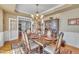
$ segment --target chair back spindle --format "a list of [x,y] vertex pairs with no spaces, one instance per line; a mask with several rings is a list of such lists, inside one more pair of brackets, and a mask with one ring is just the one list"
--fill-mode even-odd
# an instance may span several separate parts
[[57,54],[60,50],[61,44],[63,39],[64,33],[62,31],[57,37],[58,41],[57,39],[56,48],[56,52]]
[[28,37],[25,31],[24,36],[25,34],[25,39],[28,50],[29,54],[31,50],[31,49]]

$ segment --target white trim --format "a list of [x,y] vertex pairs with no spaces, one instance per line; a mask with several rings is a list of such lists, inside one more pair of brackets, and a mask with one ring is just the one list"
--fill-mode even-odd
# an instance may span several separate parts
[[[52,9],[52,11],[57,8],[59,8],[65,5],[66,4],[60,4],[56,6],[47,10],[40,13],[41,14],[47,13],[51,11]],[[32,14],[21,10],[16,9],[17,12],[21,12],[26,14],[30,14],[28,15]]]
[[[32,22],[33,22],[31,18],[21,16],[17,16],[18,23],[19,25],[19,20],[30,21],[31,23],[31,32],[32,30]],[[18,19],[20,18],[25,18],[23,19]]]
[[[24,18],[24,21],[32,21],[32,19],[27,17],[19,16],[17,16],[17,20],[21,20],[18,18]],[[27,20],[28,19],[30,20]]]
[[19,9],[16,9],[16,11],[22,13],[30,15],[31,13],[26,12]]
[[52,8],[45,11],[39,14],[42,14],[47,13],[56,9],[57,8],[63,7],[65,5],[63,4],[59,5],[58,5]]
[[10,19],[12,18],[9,18],[9,40],[10,38]]
[[18,20],[16,18],[17,22],[17,37],[18,35]]
[[[18,20],[13,18],[9,18],[9,40],[15,40],[15,39],[18,39]],[[11,20],[14,20],[17,21],[17,30],[16,31],[14,30],[14,31],[11,31],[10,28],[11,27],[10,22]],[[12,35],[11,33],[13,33],[13,35],[16,35],[17,37],[15,38],[10,36],[10,35]],[[15,32],[14,34],[13,32]],[[17,33],[16,32],[17,32]]]

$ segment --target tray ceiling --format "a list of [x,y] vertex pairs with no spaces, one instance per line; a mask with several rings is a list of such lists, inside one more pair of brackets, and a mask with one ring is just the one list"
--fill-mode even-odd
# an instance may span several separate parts
[[[29,14],[35,14],[37,10],[36,4],[17,4],[16,7],[16,11]],[[38,9],[39,13],[42,13],[46,11],[59,5],[60,4],[39,4]]]

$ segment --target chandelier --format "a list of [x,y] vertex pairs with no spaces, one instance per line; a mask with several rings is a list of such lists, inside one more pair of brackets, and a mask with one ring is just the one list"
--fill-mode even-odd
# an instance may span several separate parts
[[37,21],[41,20],[44,16],[44,15],[39,14],[38,8],[39,6],[39,4],[36,4],[36,7],[37,9],[35,14],[31,14],[32,19],[36,20]]

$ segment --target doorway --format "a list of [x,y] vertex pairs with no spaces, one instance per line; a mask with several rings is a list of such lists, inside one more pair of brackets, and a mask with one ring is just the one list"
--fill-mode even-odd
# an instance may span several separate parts
[[18,39],[18,23],[17,19],[11,18],[9,18],[9,41],[13,40]]
[[19,37],[21,34],[21,32],[26,32],[29,28],[31,32],[32,26],[32,22],[30,18],[19,16],[17,16],[18,21],[18,25]]

